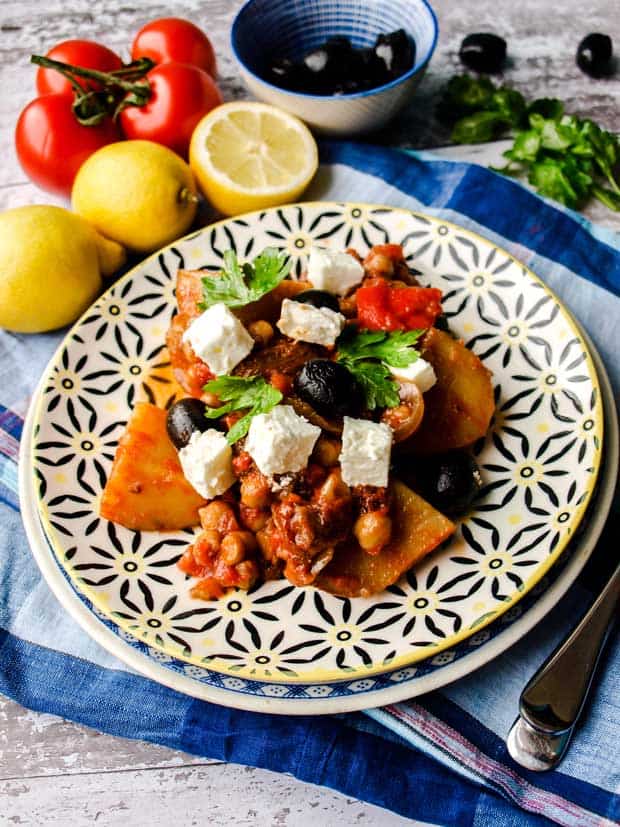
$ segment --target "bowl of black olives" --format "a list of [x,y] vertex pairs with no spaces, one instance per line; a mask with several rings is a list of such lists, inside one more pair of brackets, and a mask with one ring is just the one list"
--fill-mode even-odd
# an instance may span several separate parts
[[231,46],[245,84],[256,97],[298,116],[317,132],[329,135],[354,135],[382,128],[412,97],[425,72],[436,45],[438,33],[436,17],[427,0],[353,0],[342,5],[331,0],[248,0],[235,18],[231,32]]

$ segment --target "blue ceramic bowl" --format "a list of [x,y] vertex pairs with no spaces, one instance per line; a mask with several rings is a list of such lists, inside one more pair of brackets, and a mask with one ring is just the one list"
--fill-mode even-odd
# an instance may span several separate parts
[[[412,97],[424,74],[437,43],[438,29],[435,14],[426,0],[248,0],[238,13],[232,26],[231,45],[245,84],[256,97],[298,116],[314,129],[324,134],[337,135],[354,135],[380,128],[392,118]],[[287,91],[266,81],[263,76],[267,56],[276,55],[298,60],[303,54],[318,47],[330,36],[346,35],[356,47],[372,47],[378,34],[393,31],[402,27],[415,41],[416,51],[415,64],[407,73],[385,85],[359,93],[324,96]]]

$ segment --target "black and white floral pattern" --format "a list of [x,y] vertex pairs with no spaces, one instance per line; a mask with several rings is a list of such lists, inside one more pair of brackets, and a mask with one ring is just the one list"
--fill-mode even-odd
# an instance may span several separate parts
[[[307,204],[280,208],[215,224],[154,256],[123,278],[94,305],[67,339],[51,371],[40,401],[34,440],[34,472],[39,482],[41,520],[60,563],[78,592],[122,634],[158,657],[210,675],[225,674],[221,681],[266,681],[294,693],[300,685],[332,680],[369,681],[374,673],[407,674],[414,662],[447,664],[461,639],[484,634],[484,626],[507,611],[540,580],[573,535],[594,488],[602,449],[602,411],[597,379],[587,349],[570,317],[540,282],[510,255],[484,240],[445,221],[404,211],[353,204]],[[173,310],[174,280],[178,267],[218,269],[226,249],[234,248],[242,259],[272,244],[291,254],[296,277],[303,272],[312,243],[366,251],[371,244],[402,242],[409,263],[423,283],[440,287],[451,326],[492,370],[498,407],[488,437],[475,448],[485,481],[481,497],[450,543],[423,561],[397,584],[375,598],[349,600],[294,587],[284,581],[266,583],[248,593],[237,592],[207,604],[189,598],[189,581],[175,564],[193,532],[140,533],[113,526],[98,516],[99,501],[120,435],[136,400],[146,399],[165,407],[173,393],[163,341]]]

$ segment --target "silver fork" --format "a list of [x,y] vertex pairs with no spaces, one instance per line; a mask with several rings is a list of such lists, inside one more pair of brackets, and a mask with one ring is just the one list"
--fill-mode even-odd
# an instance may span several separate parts
[[564,757],[578,719],[583,709],[601,653],[613,624],[620,597],[620,564],[592,606],[568,638],[559,645],[527,684],[520,697],[520,714],[510,730],[507,740],[508,751],[516,762],[531,770],[544,771],[554,768]]

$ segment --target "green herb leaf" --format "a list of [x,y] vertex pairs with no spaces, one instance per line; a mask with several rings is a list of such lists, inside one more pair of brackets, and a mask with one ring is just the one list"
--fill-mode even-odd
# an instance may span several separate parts
[[413,347],[425,330],[400,331],[379,331],[359,330],[352,326],[344,330],[337,343],[338,353],[338,360],[353,361],[368,359],[376,359],[394,367],[405,367],[419,359],[419,354]]
[[204,387],[205,391],[217,395],[220,400],[225,403],[219,407],[206,407],[205,416],[210,419],[218,418],[234,411],[247,410],[246,414],[234,424],[227,433],[226,437],[229,444],[233,444],[247,434],[252,419],[255,415],[271,411],[283,398],[282,393],[259,376],[248,377],[221,376],[209,382]]
[[490,104],[496,86],[486,77],[476,79],[466,74],[454,76],[443,90],[442,97],[437,107],[437,115],[442,122],[451,125],[464,116],[485,108]]
[[337,361],[344,365],[354,377],[364,393],[366,407],[370,410],[380,407],[393,407],[399,404],[398,387],[388,367],[406,367],[419,359],[419,354],[413,347],[425,330],[399,331],[380,331],[360,330],[350,325],[337,340]]
[[212,276],[205,276],[202,280],[204,301],[199,304],[200,309],[205,309],[221,301],[229,307],[240,307],[257,300],[277,286],[289,274],[291,262],[286,254],[272,247],[267,247],[251,263],[239,264],[236,254],[232,249],[224,253],[224,265],[220,274]]
[[547,119],[552,119],[559,120],[562,116],[564,112],[564,105],[559,99],[551,98],[542,98],[534,100],[528,107],[527,112],[528,116],[532,114],[538,114]]
[[394,407],[400,403],[398,388],[392,377],[388,367],[382,363],[365,360],[356,361],[342,360],[342,364],[350,371],[358,383],[364,395],[366,407],[370,410],[380,407]]
[[525,119],[526,107],[526,103],[522,94],[518,91],[505,86],[494,92],[488,105],[487,108],[498,113],[508,123],[514,127],[518,127],[522,125]]
[[479,143],[489,141],[497,137],[500,133],[510,122],[500,113],[492,111],[483,111],[461,118],[455,125],[450,136],[453,142],[462,144],[473,143]]
[[508,150],[503,153],[504,157],[517,162],[527,162],[535,160],[539,151],[541,144],[541,138],[539,133],[534,130],[525,130],[516,134],[513,146]]

